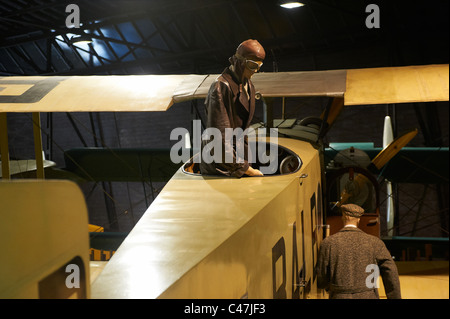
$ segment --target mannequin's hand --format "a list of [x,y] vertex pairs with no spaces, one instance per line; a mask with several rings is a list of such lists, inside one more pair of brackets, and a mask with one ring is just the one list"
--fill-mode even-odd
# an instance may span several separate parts
[[246,170],[245,174],[252,177],[257,176],[264,176],[262,172],[261,174],[261,171],[257,169],[255,169],[251,167],[249,167],[247,171]]

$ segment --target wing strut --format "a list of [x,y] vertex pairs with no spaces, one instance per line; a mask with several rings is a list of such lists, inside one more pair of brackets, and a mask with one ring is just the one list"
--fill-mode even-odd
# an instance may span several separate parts
[[45,179],[44,168],[43,150],[42,141],[41,128],[40,113],[38,112],[33,112],[32,114],[33,128],[34,140],[34,144],[36,163],[36,169],[37,167],[36,175],[37,179]]
[[331,104],[332,103],[329,109],[325,110],[321,115],[321,120],[326,119],[326,121],[328,125],[328,130],[332,125],[335,121],[342,110],[344,106],[344,98],[340,97],[336,97],[332,100]]
[[[16,173],[21,172],[22,167],[20,161],[16,161],[15,166],[11,169],[9,153],[8,139],[7,120],[7,112],[0,112],[0,149],[1,169],[1,173],[0,177],[4,180],[8,180],[11,179],[11,175]],[[45,179],[44,166],[43,146],[42,141],[41,129],[40,112],[33,112],[32,115],[33,128],[34,140],[34,144],[36,163],[36,175],[37,179]],[[18,170],[16,168],[17,166]]]
[[[334,97],[326,108],[321,115],[320,118],[323,122],[320,129],[319,138],[322,138],[329,130],[334,123],[341,112],[344,106],[344,98],[342,97]],[[326,121],[326,125],[324,125],[325,123]]]
[[2,170],[2,179],[7,180],[11,179],[10,178],[9,155],[8,137],[7,128],[7,113],[5,112],[0,112],[0,155]]

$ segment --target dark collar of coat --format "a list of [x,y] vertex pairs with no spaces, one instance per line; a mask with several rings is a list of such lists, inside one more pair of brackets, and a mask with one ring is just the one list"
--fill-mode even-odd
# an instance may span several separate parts
[[[238,97],[240,82],[236,79],[236,75],[231,70],[228,66],[222,73],[221,75],[229,85],[233,93],[233,102],[236,102],[237,97]],[[250,94],[250,99],[248,107],[249,117],[245,127],[249,127],[255,111],[255,88],[251,80],[249,78],[248,83],[248,94]]]
[[[238,95],[239,91],[239,87],[241,83],[237,78],[235,72],[231,71],[230,67],[227,67],[221,74],[223,77],[228,83],[229,84],[234,96],[236,97]],[[254,86],[251,80],[249,78],[248,82],[249,90],[254,90]]]

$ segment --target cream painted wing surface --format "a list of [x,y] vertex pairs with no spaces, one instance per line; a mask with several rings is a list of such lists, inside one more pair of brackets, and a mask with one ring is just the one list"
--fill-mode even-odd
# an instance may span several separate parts
[[[345,105],[369,105],[376,104],[444,101],[449,101],[449,64],[431,65],[358,69],[319,71],[262,73],[256,73],[252,78],[256,90],[264,97],[295,97],[316,96],[345,97]],[[210,86],[218,75],[203,76],[187,78],[175,93],[174,102],[183,101],[187,99],[198,98],[205,98]]]
[[[208,90],[219,74],[197,75],[180,75],[68,76],[16,76],[0,78],[0,112],[39,112],[146,111],[165,111],[175,103],[206,97]],[[345,105],[355,105],[439,101],[448,101],[449,89],[449,69],[448,65],[434,65],[323,71],[269,72],[255,74],[252,79],[259,94],[263,97],[293,97],[316,96],[345,97]]]
[[[103,76],[48,76],[44,77],[34,76],[17,76],[0,78],[0,112],[71,112],[112,111],[116,112],[127,111],[165,111],[175,103],[201,98],[205,98],[212,83],[217,78],[218,74],[210,75],[151,75]],[[271,97],[286,96],[343,96],[345,89],[345,71],[317,71],[315,72],[288,72],[255,74],[254,81],[258,92],[263,96]]]
[[[298,196],[301,187],[300,176],[307,175],[314,181],[320,180],[320,168],[317,150],[304,141],[280,139],[280,143],[301,156],[304,163],[299,172],[285,175],[247,178],[231,178],[205,177],[187,174],[179,170],[161,192],[116,252],[92,286],[92,298],[240,298],[244,296],[251,298],[273,298],[276,291],[284,288],[290,298],[292,285],[283,284],[283,278],[294,278],[291,272],[293,259],[292,254],[293,229],[302,229],[300,215],[302,202]],[[305,240],[310,240],[312,228],[309,205],[305,210]],[[310,192],[307,203],[310,203],[311,194],[317,191],[317,184],[303,183],[305,193]],[[307,271],[311,278],[313,272],[312,265]],[[312,254],[311,248],[299,253]],[[311,241],[305,245],[299,243],[298,247],[311,246]],[[305,260],[301,257],[294,260]]]
[[175,90],[189,75],[132,75],[130,76],[89,76],[53,77],[6,77],[0,78],[0,112],[59,112],[110,111],[166,111],[173,103],[173,94]]
[[449,64],[444,65],[432,65],[382,68],[361,69],[347,70],[347,86],[345,96],[345,105],[360,105],[421,102],[449,101]]

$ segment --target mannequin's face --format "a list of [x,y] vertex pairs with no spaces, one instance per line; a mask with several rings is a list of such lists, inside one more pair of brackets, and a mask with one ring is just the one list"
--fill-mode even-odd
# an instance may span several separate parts
[[251,79],[252,76],[258,71],[262,64],[262,61],[259,61],[255,59],[238,58],[240,59],[236,59],[235,67],[235,71],[238,75],[243,81]]
[[255,71],[251,70],[246,67],[244,69],[243,78],[248,80],[252,78],[251,77],[258,71]]

